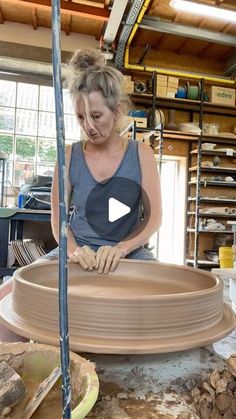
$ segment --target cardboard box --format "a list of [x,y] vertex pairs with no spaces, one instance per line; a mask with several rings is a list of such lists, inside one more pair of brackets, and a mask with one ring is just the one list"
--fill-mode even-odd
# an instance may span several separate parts
[[168,76],[166,75],[161,74],[157,74],[157,86],[167,86],[168,78]]
[[209,99],[210,97],[210,102],[215,103],[232,106],[235,106],[235,89],[231,88],[227,88],[219,86],[211,86],[210,90]]
[[175,87],[171,87],[167,86],[167,97],[170,98],[175,98],[175,95],[177,91],[177,88]]
[[132,81],[127,82],[127,80],[124,84],[124,89],[126,94],[130,94],[134,93],[134,82]]
[[141,117],[139,117],[125,116],[123,120],[124,121],[123,126],[124,124],[124,127],[128,126],[131,122],[136,121],[136,127],[145,128],[147,127],[147,118]]
[[156,90],[156,96],[162,97],[166,97],[167,95],[167,86],[163,86],[157,85]]
[[132,81],[132,77],[129,75],[125,75],[123,76],[124,78],[124,83],[128,83]]
[[[136,132],[136,139],[137,141],[141,141],[142,143],[143,139],[143,133],[140,133]],[[132,132],[128,132],[127,134],[127,138],[130,139],[134,138],[133,137]]]
[[147,127],[147,118],[141,117],[134,117],[135,118],[133,118],[135,122],[136,120],[136,127],[145,128]]
[[172,76],[168,76],[168,87],[172,87],[177,89],[179,84],[179,78],[177,77]]

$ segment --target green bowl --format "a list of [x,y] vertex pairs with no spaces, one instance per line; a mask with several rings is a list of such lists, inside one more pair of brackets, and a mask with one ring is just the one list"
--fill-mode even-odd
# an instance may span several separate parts
[[[60,365],[60,351],[57,347],[41,344],[16,342],[18,343],[0,343],[0,362],[5,361],[21,376],[23,380],[26,378],[39,381],[39,383],[47,377],[56,366]],[[71,386],[73,399],[78,403],[71,413],[71,419],[83,419],[91,410],[97,400],[99,388],[99,382],[95,370],[94,364],[78,355],[70,351],[70,364]]]

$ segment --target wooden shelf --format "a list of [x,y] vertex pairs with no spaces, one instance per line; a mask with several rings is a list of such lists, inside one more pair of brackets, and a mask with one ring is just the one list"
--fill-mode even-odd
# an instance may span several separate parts
[[[203,233],[207,233],[224,234],[231,234],[235,233],[231,230],[200,230],[199,229],[198,234]],[[194,228],[187,228],[187,231],[190,233],[195,233],[196,231],[196,229]]]
[[156,100],[156,104],[161,107],[165,108],[169,108],[180,109],[184,111],[194,111],[199,112],[200,110],[200,106],[201,102],[196,100],[194,100],[175,98],[157,97]]
[[[156,97],[156,104],[157,104],[164,108],[171,108],[184,110],[189,111],[189,110],[199,112],[201,103],[199,100],[195,100],[175,98]],[[203,102],[203,112],[214,114],[217,114],[231,116],[236,116],[236,106],[229,106],[221,104],[217,104],[208,102]],[[152,103],[153,95],[144,93],[144,94],[133,93],[129,96],[134,103],[143,103],[150,104]]]
[[[203,212],[199,213],[199,217],[204,218],[210,217],[211,219],[212,217],[219,218],[226,218],[230,220],[236,220],[236,213],[235,215],[231,214],[224,214],[208,213],[201,213]],[[187,213],[190,217],[192,215],[196,215],[196,212],[192,211],[190,211]]]
[[187,132],[170,130],[164,130],[163,133],[163,138],[166,139],[184,140],[188,140],[193,141],[195,140],[198,141],[199,136],[200,135]]
[[131,93],[133,94],[129,95],[130,98],[133,103],[147,104],[151,106],[152,102],[153,96],[152,94],[145,94]]
[[[200,265],[204,266],[215,267],[219,267],[220,265],[219,263],[211,261],[205,260],[198,260],[197,262],[199,267]],[[192,259],[186,259],[186,263],[189,264],[194,265],[194,260]]]
[[[212,203],[217,204],[219,203],[220,204],[226,203],[231,204],[235,204],[236,206],[236,199],[220,198],[200,197],[200,202]],[[188,197],[188,201],[196,202],[196,198],[194,197]]]
[[[215,166],[216,167],[207,167],[201,166],[201,171],[212,173],[222,172],[223,173],[235,173],[236,175],[236,167],[234,168],[231,167],[231,168]],[[192,172],[197,171],[197,166],[194,166],[189,168],[189,172]]]
[[[227,157],[231,158],[235,158],[236,157],[236,153],[235,151],[232,155],[228,154],[226,153],[228,152],[213,150],[214,151],[208,150],[202,150],[201,153],[202,155],[219,156]],[[197,149],[190,151],[190,154],[194,155],[198,155],[198,149]],[[236,147],[236,141],[235,143],[235,149]]]
[[[201,185],[210,186],[217,186],[232,187],[236,187],[236,183],[235,181],[230,182],[214,181],[202,181],[201,179],[200,183]],[[196,185],[197,182],[195,181],[189,181],[188,184],[191,185]]]
[[202,135],[202,141],[205,142],[221,143],[226,144],[232,145],[236,146],[236,136],[229,137],[227,136],[220,135],[216,136],[206,135]]
[[212,103],[208,102],[204,102],[203,105],[203,112],[215,114],[225,115],[230,116],[236,116],[236,107],[234,106],[230,106],[219,104]]

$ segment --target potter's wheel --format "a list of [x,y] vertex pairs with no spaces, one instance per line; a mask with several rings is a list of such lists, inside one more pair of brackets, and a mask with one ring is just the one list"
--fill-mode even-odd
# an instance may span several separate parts
[[[235,328],[235,315],[229,306],[223,304],[223,286],[221,281],[210,273],[192,268],[183,266],[160,264],[156,262],[124,260],[119,265],[115,272],[107,275],[100,275],[95,271],[90,272],[84,271],[76,264],[69,264],[68,296],[69,314],[70,346],[72,350],[100,353],[147,353],[170,352],[202,346],[221,339],[230,333]],[[2,300],[0,307],[0,318],[10,329],[19,334],[38,341],[55,345],[59,344],[58,323],[58,266],[56,262],[46,262],[36,265],[31,265],[17,270],[14,275],[15,279],[13,293]]]

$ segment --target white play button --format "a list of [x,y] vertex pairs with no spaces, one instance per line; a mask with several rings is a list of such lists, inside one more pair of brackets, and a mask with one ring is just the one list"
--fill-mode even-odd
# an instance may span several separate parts
[[131,211],[130,207],[126,205],[114,198],[109,198],[109,207],[108,214],[109,222],[113,222],[117,220],[127,214],[131,212]]

